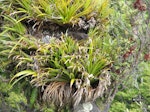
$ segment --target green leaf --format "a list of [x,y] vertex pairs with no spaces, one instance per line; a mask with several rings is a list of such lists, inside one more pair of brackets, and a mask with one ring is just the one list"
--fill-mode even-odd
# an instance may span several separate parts
[[75,81],[75,79],[71,79],[70,84],[70,88],[71,88]]
[[[12,81],[13,83],[11,84],[11,86],[14,86],[14,84],[15,84],[22,79],[26,77],[31,76],[31,77],[36,77],[37,76],[37,73],[31,70],[25,70],[18,73],[16,75],[14,75],[14,77],[11,78],[11,80],[10,80],[10,84]],[[15,80],[14,83],[13,80]],[[17,79],[16,78],[17,78]],[[15,80],[16,79],[16,80]]]

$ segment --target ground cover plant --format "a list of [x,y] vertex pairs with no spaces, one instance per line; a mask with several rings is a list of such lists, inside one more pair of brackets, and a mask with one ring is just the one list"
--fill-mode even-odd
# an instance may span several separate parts
[[[0,92],[1,97],[7,96],[1,101],[6,102],[0,105],[5,111],[6,107],[9,107],[7,111],[53,111],[76,111],[76,107],[87,102],[94,102],[99,98],[98,102],[101,111],[108,111],[111,103],[113,100],[117,92],[119,87],[125,83],[131,73],[135,69],[142,58],[148,61],[147,54],[149,57],[148,50],[144,47],[144,43],[148,43],[147,36],[143,42],[140,37],[135,39],[134,35],[136,34],[130,31],[137,27],[132,26],[130,22],[133,18],[128,18],[128,16],[132,16],[132,14],[142,13],[137,10],[139,8],[131,6],[133,2],[129,2],[129,6],[125,5],[123,1],[118,3],[114,1],[112,3],[107,0],[59,0],[2,0],[0,3],[0,14],[1,12],[0,21],[1,29],[0,38],[0,61],[1,85],[0,87],[2,92]],[[127,11],[129,7],[134,8],[129,13],[121,14],[121,11]],[[123,5],[125,9],[117,11],[118,5]],[[8,103],[8,102],[15,98],[14,102]],[[139,10],[146,13],[146,9]],[[9,87],[5,91],[4,86]],[[143,25],[142,27],[147,27]]]

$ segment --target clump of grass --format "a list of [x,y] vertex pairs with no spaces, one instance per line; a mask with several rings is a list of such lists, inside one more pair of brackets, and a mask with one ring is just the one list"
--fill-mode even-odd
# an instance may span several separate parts
[[[44,97],[43,95],[44,100],[48,101],[52,100],[50,96],[55,97],[53,100],[56,105],[62,106],[62,102],[64,103],[63,99],[65,94],[57,91],[66,91],[66,87],[69,88],[70,94],[73,99],[71,101],[75,106],[82,101],[89,101],[98,97],[102,95],[104,91],[110,83],[110,75],[108,71],[110,69],[107,66],[111,64],[112,62],[109,58],[105,57],[105,53],[101,52],[99,48],[95,48],[96,43],[90,39],[85,41],[84,45],[81,44],[69,37],[62,37],[61,40],[53,41],[50,44],[40,43],[40,46],[34,42],[34,46],[32,45],[33,40],[31,39],[29,40],[24,37],[23,36],[15,46],[10,52],[10,56],[15,60],[16,64],[16,69],[22,68],[23,65],[25,70],[19,69],[22,70],[11,78],[12,86],[22,79],[26,77],[31,77],[31,83],[38,87],[46,87],[46,90],[44,90]],[[62,82],[61,85],[63,87],[58,87],[53,88],[52,85],[59,85],[58,82]],[[60,99],[58,95],[61,94],[63,95]],[[83,94],[86,98],[80,98]],[[84,88],[88,93],[83,92]],[[92,92],[90,96],[89,97],[89,92]],[[60,93],[58,94],[53,94],[56,92]],[[48,89],[52,88],[54,90]],[[46,86],[48,84],[50,86]]]
[[[70,0],[41,0],[43,1],[37,0],[26,0],[22,1],[18,0],[13,0],[15,1],[2,1],[2,3],[4,3],[8,5],[9,6],[9,10],[8,8],[7,11],[5,6],[5,10],[8,12],[4,12],[4,14],[13,16],[19,16],[18,21],[22,21],[27,19],[30,20],[47,21],[51,21],[60,24],[68,24],[68,23],[73,25],[77,23],[78,22],[80,17],[83,17],[87,19],[87,20],[91,18],[91,17],[95,17],[98,21],[105,23],[107,21],[108,17],[112,12],[112,10],[113,9],[109,8],[109,1],[107,0],[94,0],[96,1],[90,0],[78,0],[74,1]],[[98,18],[100,19],[102,20],[98,20]]]

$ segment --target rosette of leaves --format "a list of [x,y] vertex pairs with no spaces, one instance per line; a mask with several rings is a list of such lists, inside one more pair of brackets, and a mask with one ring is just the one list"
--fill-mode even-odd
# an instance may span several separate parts
[[95,41],[92,41],[92,39],[85,41],[84,45],[74,40],[70,37],[65,36],[60,39],[54,39],[51,43],[47,44],[33,40],[29,38],[29,41],[27,38],[23,37],[19,40],[15,47],[10,51],[10,55],[16,63],[15,68],[21,71],[12,77],[11,81],[13,85],[22,79],[26,77],[30,79],[31,84],[37,87],[45,88],[43,91],[43,100],[47,102],[54,102],[55,105],[59,106],[63,106],[64,104],[71,103],[75,106],[81,102],[85,102],[93,100],[103,95],[104,92],[110,84],[110,75],[108,71],[109,70],[109,66],[112,62],[109,58],[104,55],[106,54],[96,47]]

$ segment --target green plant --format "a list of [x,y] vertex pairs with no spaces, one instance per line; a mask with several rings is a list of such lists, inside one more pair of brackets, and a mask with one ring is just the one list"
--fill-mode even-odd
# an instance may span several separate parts
[[[26,0],[22,1],[16,0],[14,1],[1,1],[3,2],[9,6],[9,2],[11,4],[9,12],[12,16],[17,15],[20,17],[18,21],[22,21],[28,19],[47,21],[52,21],[61,24],[67,24],[69,23],[76,24],[80,17],[87,16],[85,17],[91,18],[89,17],[94,15],[92,14],[95,12],[99,14],[97,15],[101,14],[101,19],[106,19],[111,12],[111,10],[109,7],[108,0],[103,0],[99,1],[99,0],[94,1],[90,0],[78,0],[74,2],[71,0],[41,0],[43,1],[37,0],[38,1],[32,0]],[[61,5],[60,3],[61,1]],[[15,14],[14,12],[15,10]]]
[[[136,80],[134,79],[130,79],[131,81],[130,83],[128,82],[130,85],[130,89],[127,84],[127,87],[129,88],[126,88],[122,91],[118,92],[116,96],[114,101],[113,102],[112,106],[110,110],[110,112],[114,112],[119,109],[121,109],[123,111],[138,112],[149,111],[149,92],[150,88],[149,83],[149,73],[150,75],[149,66],[150,64],[148,63],[142,62],[142,64],[141,62],[139,66],[140,70],[140,74],[142,74],[138,77],[136,87],[133,83],[133,80]],[[120,103],[122,106],[121,108],[118,104],[116,107],[116,103]],[[144,89],[145,88],[147,89]],[[122,108],[123,107],[125,108]]]
[[[43,43],[40,38],[39,41],[31,32],[35,30],[39,32],[43,30],[41,27],[45,27],[41,25],[48,21],[50,24],[55,23],[65,27],[68,23],[72,27],[76,26],[80,27],[79,23],[80,19],[85,18],[88,22],[92,17],[97,19],[98,27],[96,31],[94,28],[96,34],[100,27],[102,30],[108,21],[108,17],[112,10],[109,6],[108,0],[97,1],[87,0],[86,1],[80,0],[75,1],[67,0],[63,0],[61,5],[59,0],[50,0],[36,1],[26,0],[22,1],[17,0],[13,1],[1,1],[11,9],[7,13],[3,11],[2,16],[6,23],[3,26],[3,31],[0,35],[1,40],[1,53],[3,64],[3,69],[7,70],[11,68],[12,72],[10,74],[12,87],[16,84],[22,81],[30,81],[31,84],[39,88],[47,87],[44,92],[43,98],[49,100],[49,96],[54,94],[56,92],[55,97],[53,100],[56,105],[61,105],[66,101],[63,101],[63,97],[58,99],[59,94],[56,91],[60,91],[59,87],[62,89],[61,95],[66,95],[62,93],[65,92],[65,87],[69,87],[74,90],[68,91],[72,94],[74,106],[76,105],[82,100],[87,101],[93,99],[90,95],[83,93],[83,89],[86,88],[86,91],[93,91],[94,99],[102,95],[104,91],[110,83],[109,65],[113,62],[110,57],[110,55],[105,55],[111,53],[108,51],[105,52],[103,47],[97,42],[103,43],[102,39],[93,37],[88,39],[84,41],[77,41],[66,35],[64,33],[60,39],[51,39],[49,44]],[[31,106],[35,101],[35,97],[30,99]],[[103,90],[99,93],[98,91],[102,86],[103,84]],[[13,66],[6,67],[13,62]],[[85,99],[80,97],[85,94]],[[35,26],[40,24],[37,29]],[[7,46],[4,48],[2,47],[3,45]],[[57,85],[56,87],[49,85]],[[53,88],[51,92],[49,88]],[[32,96],[36,96],[37,91],[34,95]],[[113,43],[109,48],[113,45],[116,46]],[[107,34],[106,38],[109,38]],[[107,39],[103,42],[107,42]],[[100,20],[98,19],[100,16]],[[101,82],[103,83],[101,86]],[[101,14],[101,16],[98,15]]]
[[[77,105],[82,102],[87,102],[101,97],[101,102],[107,105],[112,101],[118,89],[119,85],[123,84],[128,77],[133,64],[137,63],[138,57],[137,52],[141,50],[135,47],[141,42],[139,40],[135,41],[131,40],[132,34],[132,27],[129,19],[130,13],[124,12],[128,14],[120,13],[126,11],[129,7],[121,2],[114,2],[111,5],[114,9],[110,8],[110,3],[109,0],[78,0],[74,1],[70,0],[26,0],[22,1],[16,0],[12,1],[10,0],[0,1],[0,13],[1,13],[0,18],[5,22],[3,22],[0,35],[0,55],[2,64],[0,65],[2,73],[5,73],[10,82],[12,89],[14,89],[14,85],[21,86],[17,91],[21,91],[21,87],[27,89],[22,90],[27,97],[27,101],[30,108],[39,108],[42,99],[37,99],[42,97],[43,101],[47,103],[53,103],[57,107],[56,110],[61,110],[64,105],[66,109]],[[83,34],[83,40],[78,40],[69,34],[72,32],[79,35]],[[115,11],[118,6],[118,5],[125,8],[115,12]],[[116,102],[115,104],[122,106],[126,109],[126,105]],[[47,110],[44,106],[42,111],[53,111],[51,110]],[[47,38],[47,42],[43,40]]]
[[[27,104],[27,100],[23,93],[24,92],[18,92],[13,89],[14,90],[10,89],[10,85],[11,86],[8,82],[9,80],[5,77],[4,76],[6,75],[2,74],[1,73],[0,80],[0,97],[1,101],[0,102],[0,110],[3,111],[14,111],[23,112],[25,111],[25,107]],[[16,90],[20,90],[19,89],[16,85],[15,89],[16,87]]]
[[[79,45],[81,44],[71,38],[66,36],[61,39],[62,40],[57,40],[48,44],[42,43],[41,43],[40,47],[39,47],[35,45],[39,45],[35,43],[33,47],[32,38],[30,41],[27,39],[23,37],[19,40],[11,50],[10,53],[10,57],[13,57],[16,63],[15,69],[20,72],[15,75],[14,76],[11,80],[11,83],[14,79],[15,80],[12,85],[16,84],[18,81],[24,78],[31,76],[31,83],[38,87],[40,87],[44,86],[49,83],[56,82],[61,81],[59,82],[64,82],[65,85],[69,84],[71,88],[74,88],[74,86],[77,88],[78,92],[81,92],[80,89],[87,88],[87,90],[96,84],[96,86],[100,79],[101,80],[106,81],[106,85],[104,85],[104,87],[111,82],[109,82],[109,79],[110,75],[106,72],[110,68],[106,67],[112,63],[110,59],[106,57],[105,56],[105,52],[101,52],[99,49],[101,48],[95,48],[96,44],[90,39],[86,41],[84,45]],[[95,93],[95,98],[96,98],[104,92],[102,91],[103,92],[96,95]],[[81,81],[80,85],[77,81]],[[91,100],[90,96],[89,99],[85,99],[87,100]],[[24,65],[24,68],[20,67]],[[50,91],[50,89],[46,90],[46,91]],[[45,95],[48,95],[47,94],[45,91]],[[27,69],[23,71],[22,69]],[[31,51],[30,49],[32,49],[32,53]],[[57,90],[56,86],[55,89]],[[27,51],[30,50],[30,52]],[[55,84],[58,85],[58,83]],[[100,75],[103,74],[102,76]],[[101,86],[103,85],[98,85]]]

